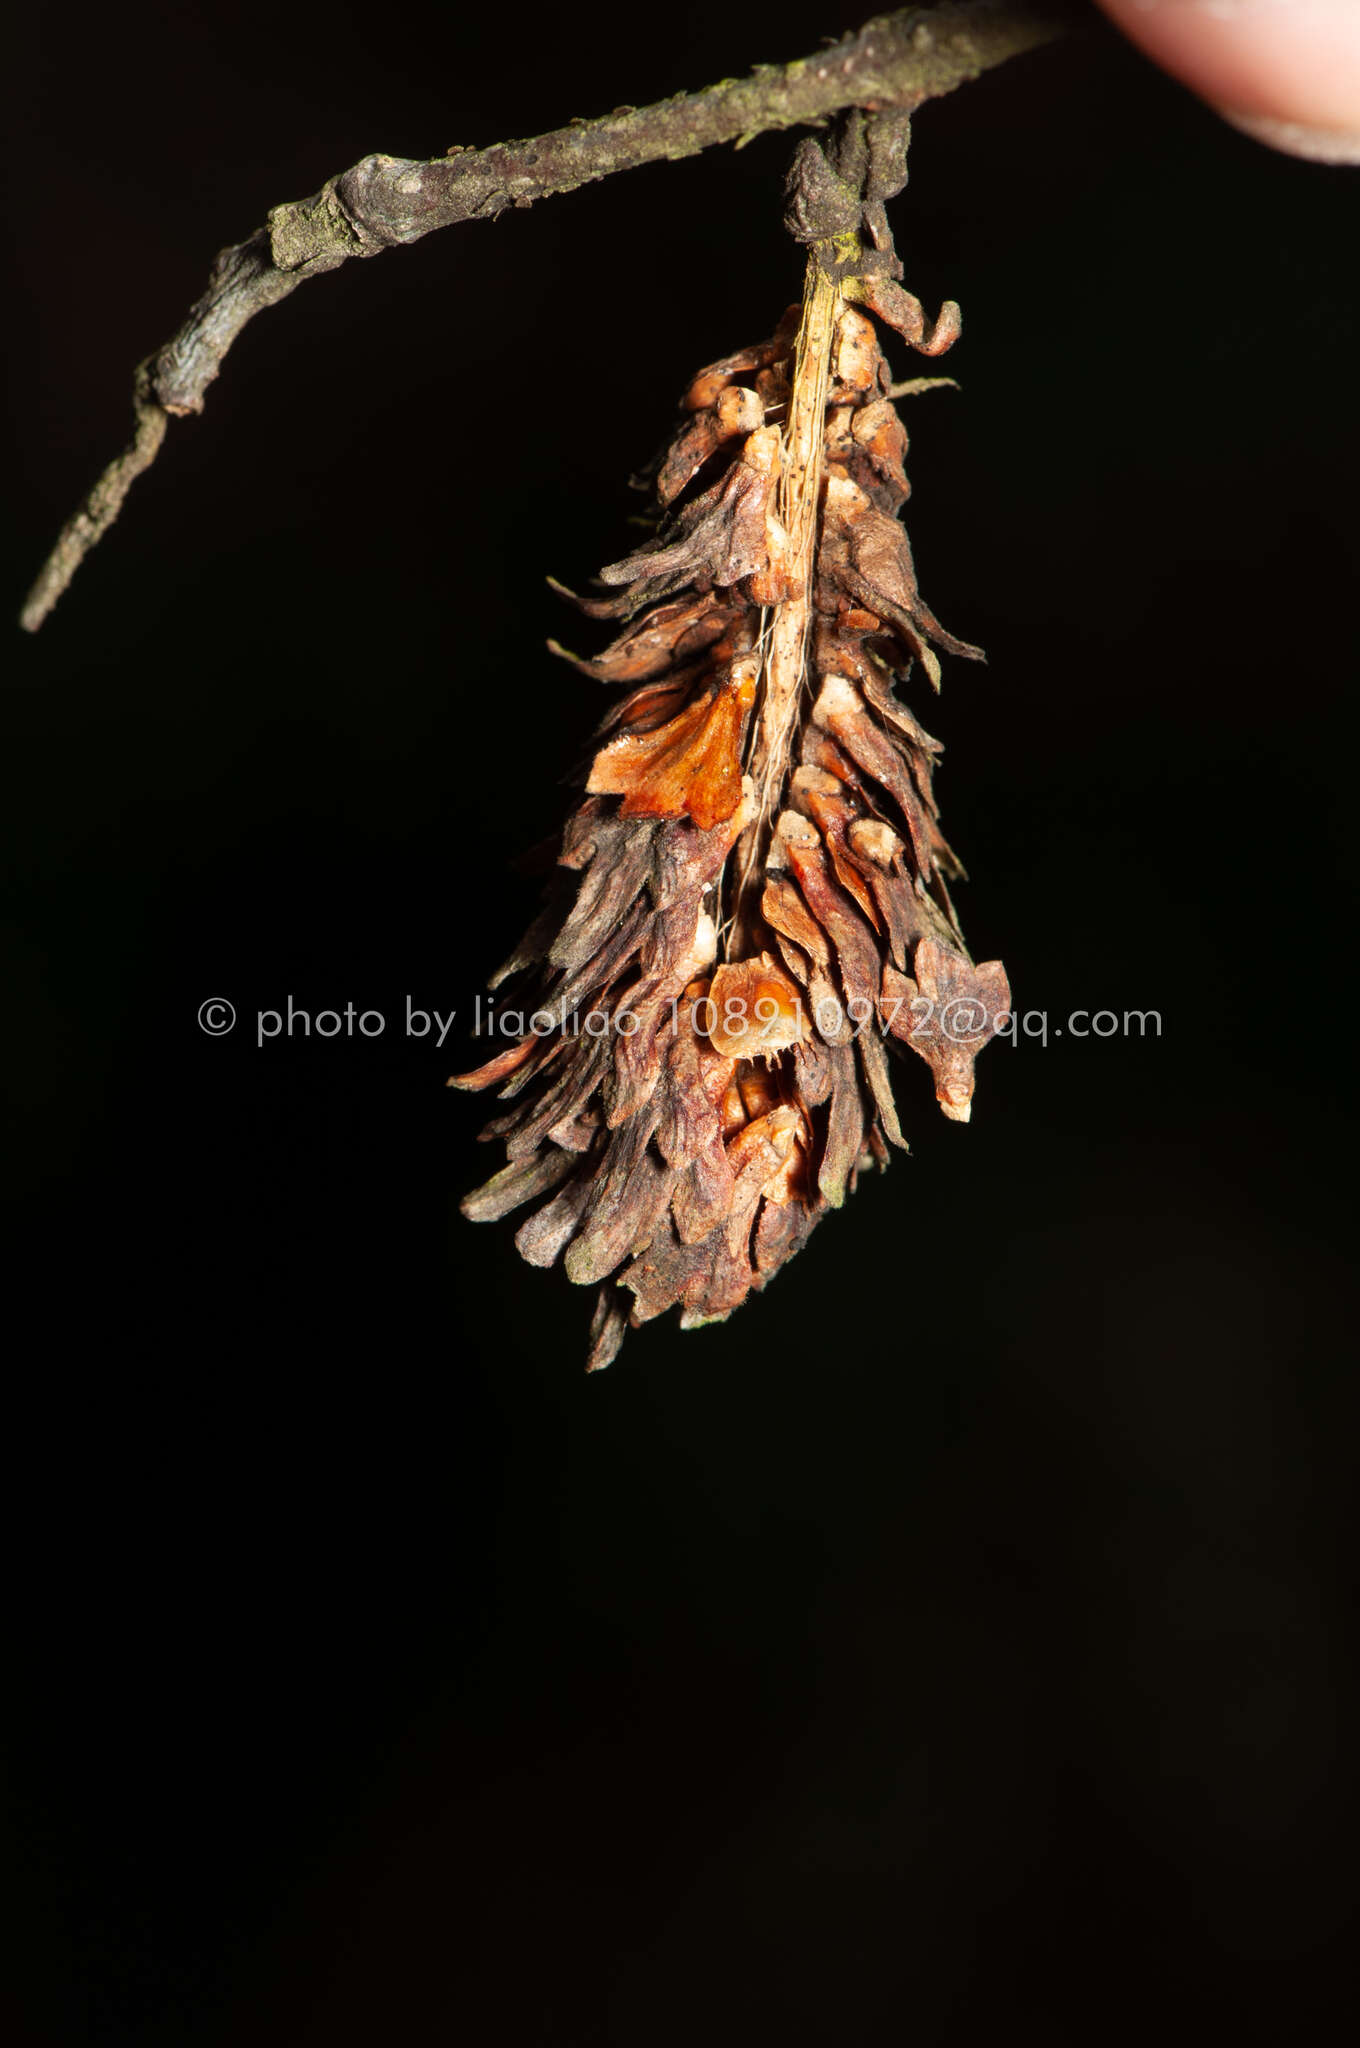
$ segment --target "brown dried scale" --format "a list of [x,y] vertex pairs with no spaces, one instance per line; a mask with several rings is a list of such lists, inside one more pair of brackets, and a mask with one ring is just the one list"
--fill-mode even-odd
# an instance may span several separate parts
[[[940,1107],[956,1122],[970,1115],[974,1058],[1006,1015],[1010,996],[1001,964],[970,962],[947,889],[960,870],[940,831],[932,781],[940,749],[896,690],[917,669],[938,688],[940,652],[978,659],[980,651],[948,635],[920,596],[904,527],[906,432],[889,395],[890,374],[866,305],[927,354],[948,345],[958,327],[955,307],[934,324],[884,271],[835,287],[821,365],[807,364],[817,307],[791,308],[770,340],[707,367],[687,387],[677,428],[654,473],[658,528],[645,545],[601,573],[607,595],[575,602],[621,628],[600,654],[562,656],[587,677],[628,691],[605,717],[544,911],[495,981],[519,987],[518,1030],[457,1087],[499,1090],[504,1108],[483,1134],[502,1143],[507,1163],[462,1204],[476,1222],[528,1209],[515,1238],[524,1259],[599,1289],[588,1363],[608,1365],[626,1329],[675,1307],[685,1328],[724,1318],[779,1271],[865,1170],[902,1144],[887,1053],[908,1046],[930,1067]],[[800,604],[802,670],[783,780],[768,811],[757,797],[761,732],[780,608]],[[814,466],[796,440],[813,369],[823,425]],[[812,547],[800,568],[798,525],[814,490]],[[737,874],[756,877],[738,901]]]

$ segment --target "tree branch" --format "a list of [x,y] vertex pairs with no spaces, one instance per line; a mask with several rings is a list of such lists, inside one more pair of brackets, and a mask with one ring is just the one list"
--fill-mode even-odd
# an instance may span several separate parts
[[501,212],[658,159],[677,160],[723,142],[741,145],[768,130],[818,123],[847,106],[914,108],[1061,34],[1073,18],[1069,0],[948,0],[948,5],[910,8],[876,19],[813,56],[781,66],[758,66],[750,77],[591,121],[577,121],[543,136],[419,162],[374,153],[327,182],[314,197],[273,208],[266,226],[216,257],[207,287],[172,340],[137,368],[134,390],[136,438],[105,471],[66,526],[28,596],[19,622],[36,631],[63,593],[86,555],[116,519],[133,480],[156,459],[169,417],[198,413],[229,349],[249,320],[311,278],[462,221],[494,218]]

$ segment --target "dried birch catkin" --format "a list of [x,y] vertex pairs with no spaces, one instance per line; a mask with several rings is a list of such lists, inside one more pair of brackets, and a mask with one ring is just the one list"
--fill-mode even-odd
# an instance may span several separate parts
[[483,1134],[504,1141],[508,1163],[462,1204],[476,1222],[533,1205],[515,1240],[523,1258],[599,1288],[588,1366],[611,1362],[625,1330],[677,1306],[685,1328],[723,1318],[778,1271],[867,1168],[903,1144],[888,1071],[888,1047],[905,1043],[929,1064],[944,1114],[968,1120],[975,1056],[1006,1015],[1010,996],[1001,963],[971,964],[947,889],[959,868],[940,832],[931,778],[939,747],[893,689],[918,666],[938,689],[938,651],[981,658],[943,630],[919,595],[901,510],[907,442],[870,311],[926,356],[943,353],[959,332],[952,301],[932,327],[902,285],[882,202],[905,182],[905,119],[848,116],[828,149],[804,141],[790,171],[787,225],[809,248],[805,295],[768,340],[700,371],[654,479],[661,523],[653,541],[600,575],[613,596],[577,601],[589,616],[623,624],[605,652],[572,665],[600,683],[631,686],[605,719],[581,803],[566,828],[549,902],[492,984],[529,976],[532,1027],[455,1086],[499,1089],[507,1106]]

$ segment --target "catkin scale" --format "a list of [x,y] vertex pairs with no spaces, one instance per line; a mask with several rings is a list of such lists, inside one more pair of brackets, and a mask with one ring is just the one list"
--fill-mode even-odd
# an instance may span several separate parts
[[709,366],[689,382],[675,431],[654,472],[659,525],[647,543],[600,574],[606,595],[575,602],[620,630],[597,656],[561,655],[585,676],[629,691],[605,718],[544,909],[501,973],[527,983],[523,1005],[560,1020],[552,1033],[506,1049],[453,1085],[499,1089],[506,1108],[483,1133],[505,1144],[508,1164],[462,1205],[478,1221],[534,1204],[515,1241],[530,1264],[562,1263],[572,1282],[599,1287],[588,1366],[609,1364],[626,1330],[675,1307],[685,1328],[724,1318],[797,1254],[820,1219],[903,1139],[889,1075],[888,1049],[911,1048],[931,1068],[938,1105],[955,1122],[971,1113],[974,1057],[1008,1015],[1009,992],[1001,963],[969,960],[947,885],[961,871],[940,830],[932,780],[940,749],[896,691],[915,672],[939,688],[938,650],[977,659],[980,651],[949,636],[920,597],[904,527],[906,433],[890,397],[889,369],[867,307],[924,353],[938,353],[959,331],[955,306],[932,326],[875,257],[858,278],[826,255],[844,239],[813,249],[803,305],[790,309],[770,340]]

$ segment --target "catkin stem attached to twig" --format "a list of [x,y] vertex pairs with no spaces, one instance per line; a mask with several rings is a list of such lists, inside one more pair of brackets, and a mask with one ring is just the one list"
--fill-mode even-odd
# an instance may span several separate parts
[[773,816],[787,777],[804,692],[821,487],[830,356],[843,299],[840,283],[827,275],[814,250],[807,260],[802,316],[796,342],[794,372],[781,455],[777,510],[784,537],[788,597],[776,607],[765,644],[765,658],[759,685],[759,713],[749,768],[755,791],[754,812],[734,853],[735,878],[727,927],[731,947],[725,957],[742,958],[751,948],[751,924]]

